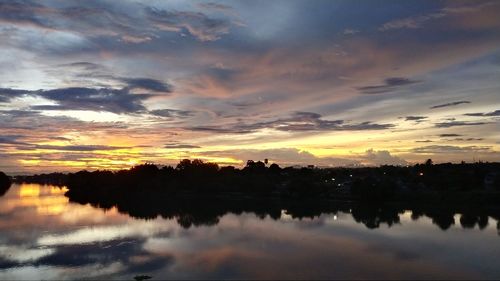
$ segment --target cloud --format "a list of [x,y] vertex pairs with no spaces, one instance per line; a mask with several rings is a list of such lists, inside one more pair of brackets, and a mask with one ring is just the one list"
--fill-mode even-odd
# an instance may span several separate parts
[[121,78],[121,80],[127,84],[129,89],[138,89],[136,88],[142,89],[149,90],[157,92],[163,92],[170,93],[172,90],[172,86],[168,84],[158,80],[147,78]]
[[430,140],[417,140],[414,142],[419,143],[430,143],[434,141]]
[[60,67],[67,68],[74,68],[87,71],[94,71],[102,69],[102,66],[98,64],[87,62],[72,62],[74,63],[69,63],[57,65]]
[[482,138],[457,138],[453,139],[453,141],[481,141],[485,139]]
[[[25,141],[21,141],[21,139],[25,139],[28,137],[21,135],[5,135],[0,137],[0,145],[4,144],[9,145],[16,145],[17,150],[31,150],[42,149],[47,150],[70,151],[84,152],[91,151],[105,151],[114,150],[127,149],[131,147],[124,147],[101,145],[41,145],[32,143]],[[59,137],[49,137],[50,139],[54,139],[67,141],[70,139]]]
[[440,134],[439,137],[459,137],[463,135],[457,134]]
[[[378,28],[379,31],[385,31],[403,29],[416,29],[420,28],[424,25],[431,21],[451,16],[455,16],[462,15],[472,14],[490,6],[495,5],[495,1],[479,1],[467,3],[467,5],[464,5],[465,2],[461,1],[455,1],[459,5],[444,7],[436,11],[424,14],[411,16],[409,17],[392,20],[385,23]],[[490,24],[495,21],[489,21],[489,25]]]
[[148,19],[158,28],[161,30],[168,31],[179,32],[185,29],[192,35],[201,41],[215,41],[221,38],[222,35],[229,33],[230,25],[231,25],[229,21],[221,19],[211,18],[201,12],[175,11],[162,10],[148,7],[145,8]]
[[371,149],[370,149],[365,152],[365,154],[362,158],[369,163],[369,164],[378,166],[381,165],[406,165],[407,161],[399,157],[391,155],[390,151],[384,150],[378,150],[378,151]]
[[115,146],[99,145],[69,145],[65,146],[53,145],[35,145],[34,144],[33,149],[55,150],[62,151],[75,151],[79,152],[92,151],[104,151],[117,150],[131,148],[129,147],[119,147]]
[[49,137],[49,139],[53,140],[66,141],[71,141],[71,139],[69,138],[57,136],[53,137]]
[[200,153],[204,155],[222,157],[226,157],[239,160],[244,164],[248,160],[260,160],[269,159],[270,162],[278,164],[282,166],[293,165],[300,165],[304,166],[312,164],[322,166],[342,166],[355,165],[361,163],[356,159],[330,157],[318,157],[307,151],[296,149],[298,148],[277,148],[275,149],[244,149],[216,151],[205,151]]
[[39,132],[43,132],[42,137],[57,136],[73,128],[76,128],[83,132],[98,130],[105,130],[110,132],[114,130],[119,130],[128,128],[128,125],[122,122],[87,122],[66,116],[50,116],[42,115],[39,111],[21,110],[0,110],[0,128],[5,130],[26,131],[30,133]]
[[211,2],[207,2],[209,3],[197,3],[198,6],[204,9],[209,9],[221,11],[228,11],[232,10],[232,7],[223,4]]
[[157,93],[171,93],[173,90],[173,86],[165,81],[151,78],[139,77],[123,77],[114,75],[112,70],[102,65],[89,62],[79,61],[81,62],[77,62],[57,65],[57,68],[51,68],[47,70],[47,74],[62,76],[70,80],[79,85],[84,85],[88,84],[92,88],[99,86],[102,88],[114,88],[118,83],[124,90],[132,90],[139,89]]
[[379,124],[370,122],[352,123],[347,123],[343,120],[323,120],[321,114],[309,112],[294,112],[291,117],[277,119],[272,121],[258,122],[251,124],[243,124],[240,122],[225,126],[204,126],[185,128],[187,129],[197,131],[209,131],[221,133],[247,133],[256,131],[262,129],[273,129],[281,131],[301,132],[306,131],[351,131],[374,130],[381,130],[393,128],[394,124]]
[[490,123],[486,122],[474,122],[456,121],[451,121],[449,122],[435,123],[435,127],[440,128],[447,128],[459,126],[476,126],[488,124]]
[[384,84],[380,85],[369,86],[359,87],[357,88],[361,93],[366,94],[379,94],[393,91],[402,87],[405,86],[417,83],[421,82],[420,81],[412,80],[402,77],[392,77],[384,80]]
[[397,29],[416,29],[420,27],[427,22],[432,20],[441,18],[446,16],[446,14],[442,12],[435,12],[437,13],[432,13],[424,15],[413,16],[411,17],[393,20],[385,23],[380,27],[379,26],[379,31],[385,31]]
[[422,122],[423,120],[429,118],[425,116],[406,116],[405,119],[405,121],[411,121]]
[[472,102],[468,101],[455,101],[457,102],[453,102],[442,104],[437,105],[430,107],[430,109],[434,109],[446,107],[455,106],[462,104],[468,104]]
[[20,138],[23,138],[23,136],[17,135],[2,135],[4,136],[0,136],[0,145],[4,144],[13,145],[23,145],[27,143],[19,141]]
[[343,34],[346,35],[353,35],[360,32],[360,31],[355,29],[347,28],[348,29],[344,29]]
[[500,110],[496,110],[496,111],[485,113],[469,113],[463,114],[467,116],[482,117],[493,117],[500,116]]
[[9,1],[0,1],[0,22],[11,24],[15,24],[28,25],[36,26],[44,28],[48,28],[49,26],[47,23],[40,19],[38,15],[46,13],[46,7],[31,1],[23,1],[11,0]]
[[433,145],[429,146],[419,147],[412,149],[412,153],[425,154],[451,153],[451,154],[455,153],[474,152],[482,152],[480,153],[487,152],[492,152],[492,151],[491,147],[487,146],[460,146],[440,145]]
[[259,128],[249,129],[239,129],[235,127],[231,128],[226,128],[219,126],[193,126],[195,127],[190,127],[184,128],[187,130],[203,132],[208,132],[226,134],[246,134],[251,133],[258,129]]
[[121,39],[122,41],[128,43],[137,44],[147,42],[152,40],[154,39],[150,36],[139,36],[129,35],[125,35],[121,37]]
[[[216,41],[223,35],[228,33],[232,24],[241,24],[227,18],[237,14],[228,6],[212,3],[206,3],[205,9],[221,12],[218,19],[200,12],[168,10],[153,8],[143,4],[130,1],[123,1],[119,3],[104,1],[86,1],[78,4],[70,3],[63,5],[50,2],[14,1],[0,1],[0,23],[5,23],[8,28],[10,40],[5,41],[6,44],[45,54],[55,54],[100,51],[104,49],[113,50],[130,50],[130,45],[151,45],[154,41],[166,38],[165,31],[174,32],[181,34],[189,33],[200,41]],[[33,39],[37,35],[41,39]]]
[[244,164],[248,160],[260,160],[269,159],[269,161],[281,165],[299,165],[304,166],[308,165],[329,166],[349,166],[365,164],[370,166],[389,165],[406,165],[407,163],[403,158],[391,155],[390,151],[382,150],[378,150],[368,149],[365,153],[358,155],[335,157],[318,157],[307,151],[294,148],[278,148],[274,149],[246,149],[236,150],[210,151],[200,152],[204,155],[211,155],[221,157],[227,157],[239,160]]
[[176,143],[172,142],[165,145],[164,148],[171,149],[188,149],[201,148],[200,146],[187,144],[180,143]]
[[30,91],[24,90],[15,89],[5,88],[0,88],[0,103],[7,103],[11,101],[13,99],[21,97],[26,95],[30,93]]
[[[77,40],[76,44],[72,46],[76,50],[81,51],[83,45],[80,43],[88,43],[101,36],[113,37],[117,37],[121,34],[141,34],[137,18],[125,14],[114,8],[112,3],[108,3],[92,1],[87,1],[78,5],[66,5],[62,6],[51,3],[44,3],[29,1],[0,1],[0,21],[13,26],[13,32],[19,36],[14,36],[19,42],[22,47],[43,52],[54,50],[58,52],[69,51],[64,48],[56,48],[62,46],[68,40],[87,38],[90,41],[82,40]],[[30,36],[43,32],[43,42],[34,42]],[[93,43],[86,47],[97,47]],[[40,29],[33,32],[34,28]]]
[[194,115],[193,111],[180,110],[170,109],[160,109],[156,110],[152,110],[148,112],[151,114],[157,116],[171,118],[186,118],[190,117]]

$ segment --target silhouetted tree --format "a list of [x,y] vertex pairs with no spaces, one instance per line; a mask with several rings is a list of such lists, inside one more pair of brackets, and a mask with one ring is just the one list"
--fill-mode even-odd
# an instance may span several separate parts
[[453,212],[441,210],[436,212],[434,211],[426,214],[432,218],[432,222],[437,225],[443,230],[447,230],[448,229],[453,225],[455,224],[454,216]]
[[148,163],[144,164],[135,166],[130,169],[130,173],[134,174],[138,176],[145,176],[143,177],[153,176],[157,174],[159,170],[159,169],[156,165]]
[[192,166],[191,164],[191,160],[187,159],[184,159],[179,162],[179,163],[176,167],[176,169],[182,171],[187,170]]
[[271,164],[269,168],[269,172],[273,174],[279,174],[281,171],[281,169],[278,164],[274,163],[272,164]]
[[0,196],[3,196],[7,192],[11,185],[11,181],[9,177],[4,173],[0,171]]
[[469,214],[462,214],[460,218],[460,222],[462,227],[465,228],[474,228],[478,221],[478,219],[476,216]]

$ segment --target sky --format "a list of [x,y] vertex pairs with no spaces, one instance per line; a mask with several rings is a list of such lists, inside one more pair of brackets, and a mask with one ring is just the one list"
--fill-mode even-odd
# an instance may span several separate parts
[[243,166],[248,159],[259,160],[268,159],[283,166],[311,164],[321,166],[404,165],[422,162],[429,158],[436,162],[500,161],[500,1],[391,1],[330,0],[242,1],[116,1],[0,0],[0,169],[10,173],[64,171],[126,168],[146,162],[169,166],[184,158],[197,158],[225,165]]

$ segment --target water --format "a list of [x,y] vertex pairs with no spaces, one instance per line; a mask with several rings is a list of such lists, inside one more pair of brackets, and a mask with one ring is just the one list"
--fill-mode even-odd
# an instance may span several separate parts
[[377,279],[397,278],[420,279],[424,278],[457,279],[500,278],[500,239],[496,227],[497,221],[489,217],[482,227],[464,228],[460,225],[460,214],[454,216],[454,223],[445,232],[424,215],[415,221],[410,210],[399,214],[399,221],[391,225],[382,222],[378,228],[371,229],[355,220],[349,211],[301,219],[293,218],[284,209],[278,219],[251,213],[226,214],[209,224],[192,225],[188,228],[181,226],[176,218],[136,219],[113,208],[106,210],[68,202],[63,189],[33,184],[12,185],[6,196],[0,197],[0,279],[90,279],[94,278],[131,279],[138,275],[147,275],[157,279],[221,279],[225,278],[266,279],[344,279],[348,278]]

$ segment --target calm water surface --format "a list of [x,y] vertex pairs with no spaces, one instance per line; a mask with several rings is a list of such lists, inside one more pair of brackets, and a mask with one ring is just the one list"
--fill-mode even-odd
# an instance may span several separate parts
[[400,214],[400,222],[391,226],[382,223],[377,229],[370,229],[354,220],[350,212],[318,216],[312,219],[294,219],[283,210],[280,218],[276,220],[269,217],[261,218],[253,214],[225,214],[215,225],[183,227],[174,219],[159,218],[150,220],[134,219],[113,209],[105,210],[68,202],[63,189],[33,184],[12,185],[6,196],[0,197],[0,279],[90,279],[94,278],[129,279],[142,274],[158,279],[203,279],[240,278],[251,279],[298,278],[331,279],[360,278],[376,279],[389,278],[465,278],[500,278],[500,237],[497,232],[497,221],[489,217],[487,227],[462,228],[459,222],[460,214],[455,215],[455,224],[445,231],[438,227],[426,216],[413,221],[410,211]]

